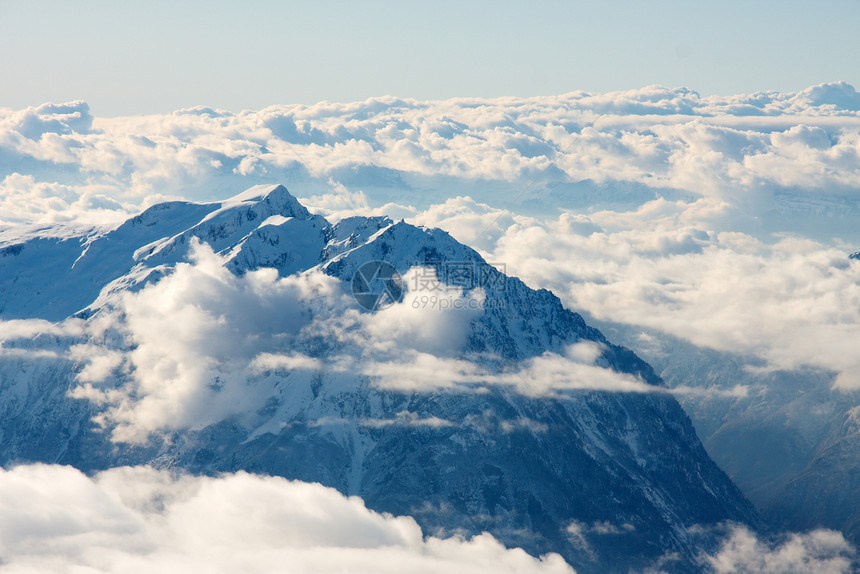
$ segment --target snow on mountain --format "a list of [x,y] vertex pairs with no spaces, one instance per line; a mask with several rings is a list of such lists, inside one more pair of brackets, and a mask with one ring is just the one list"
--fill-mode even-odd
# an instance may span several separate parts
[[[133,463],[208,473],[243,470],[320,483],[363,498],[369,509],[413,516],[428,534],[489,532],[508,546],[521,546],[532,553],[559,552],[580,571],[628,571],[670,557],[664,569],[697,570],[701,551],[715,548],[716,539],[695,529],[729,520],[757,527],[760,523],[751,505],[705,452],[684,412],[649,366],[630,351],[612,344],[546,290],[531,290],[443,232],[380,218],[347,218],[334,225],[304,209],[282,186],[268,185],[217,203],[172,202],[155,205],[114,229],[6,229],[0,259],[0,426],[3,463],[34,461],[69,464],[88,472]],[[374,313],[363,311],[351,296],[352,280],[365,263],[387,260],[411,287],[404,299]]]

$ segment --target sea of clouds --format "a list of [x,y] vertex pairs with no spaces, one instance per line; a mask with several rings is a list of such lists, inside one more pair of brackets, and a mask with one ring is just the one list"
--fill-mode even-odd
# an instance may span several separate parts
[[[0,110],[0,228],[62,224],[114,225],[147,206],[166,199],[218,200],[261,182],[283,183],[310,208],[334,220],[348,215],[385,213],[421,225],[441,227],[534,287],[550,288],[573,310],[755,359],[760,369],[820,368],[834,372],[833,392],[848,396],[860,390],[860,262],[847,256],[860,248],[860,95],[848,84],[834,82],[796,92],[703,97],[690,90],[656,87],[606,94],[573,93],[555,97],[418,101],[385,97],[355,103],[282,106],[237,113],[200,107],[171,114],[107,119],[93,115],[85,102],[46,104],[24,110]],[[340,367],[395,386],[402,378],[386,376],[412,368],[422,388],[504,383],[532,393],[554,391],[578,368],[586,380],[603,382],[607,371],[594,364],[600,350],[576,346],[565,355],[539,357],[502,379],[452,357],[453,346],[476,311],[425,312],[417,323],[409,300],[375,317],[359,314],[333,279],[318,275],[281,279],[266,271],[235,278],[202,246],[166,280],[127,297],[103,323],[0,322],[3,339],[14,340],[41,331],[81,339],[64,357],[81,363],[76,394],[103,405],[103,422],[123,441],[142,441],[152,432],[208,423],[266,395],[266,369],[316,369],[320,365],[302,351],[301,330],[322,316],[327,330],[354,352],[343,356]],[[92,478],[63,467],[27,466],[1,471],[2,571],[136,571],[154,563],[177,569],[199,561],[225,570],[263,571],[286,558],[308,571],[331,571],[348,558],[359,572],[403,568],[437,571],[455,561],[458,571],[569,571],[559,558],[533,559],[486,536],[471,540],[425,538],[411,519],[375,515],[358,502],[321,487],[241,474],[214,478],[177,477],[148,469],[115,469]],[[825,530],[766,543],[742,528],[730,528],[721,551],[705,559],[715,571],[849,571],[851,549],[840,535]],[[643,392],[641,381],[610,379],[605,388]],[[120,373],[130,382],[125,388],[104,387],[104,381]],[[305,512],[289,500],[311,496],[317,510]],[[271,532],[294,532],[296,540],[273,540]],[[210,390],[213,373],[223,378],[219,393]],[[224,535],[211,524],[236,524]],[[273,318],[268,308],[296,310]],[[260,502],[284,499],[283,507]]]
[[512,183],[522,193],[542,182],[621,182],[661,190],[682,190],[686,198],[702,197],[754,215],[773,206],[776,197],[800,189],[805,201],[819,200],[824,207],[853,194],[860,178],[858,159],[860,94],[845,83],[819,85],[797,93],[764,93],[727,97],[701,97],[691,90],[656,87],[605,94],[573,93],[561,96],[520,99],[457,99],[427,102],[386,97],[353,103],[280,106],[236,113],[200,107],[159,115],[104,119],[93,117],[86,102],[47,104],[24,110],[0,110],[0,165],[3,169],[1,221],[64,220],[87,213],[90,219],[124,207],[132,209],[169,195],[205,200],[255,179],[301,182],[308,178],[326,183],[333,192],[348,191],[361,198],[362,184],[343,191],[336,184],[363,180],[366,187],[392,186],[404,204],[424,204],[452,197],[451,189],[414,188],[415,177],[450,178],[466,189],[477,180]]

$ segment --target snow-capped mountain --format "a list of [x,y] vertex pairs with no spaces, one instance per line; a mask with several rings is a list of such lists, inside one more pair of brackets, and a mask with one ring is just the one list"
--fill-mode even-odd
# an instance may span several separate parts
[[[244,470],[318,482],[363,498],[370,509],[414,516],[427,532],[476,534],[487,530],[505,543],[536,553],[559,552],[580,571],[612,572],[662,563],[663,569],[694,570],[698,554],[714,542],[697,529],[728,520],[758,526],[754,508],[705,452],[687,416],[650,367],[629,350],[613,344],[548,291],[530,289],[439,229],[425,229],[382,217],[345,219],[333,224],[307,211],[283,186],[258,186],[221,203],[170,202],[156,205],[112,230],[88,227],[7,229],[0,236],[0,381],[0,462],[62,462],[89,471],[127,464],[149,464],[201,473]],[[390,263],[405,283],[429,289],[372,314],[350,297],[359,271],[379,261]]]

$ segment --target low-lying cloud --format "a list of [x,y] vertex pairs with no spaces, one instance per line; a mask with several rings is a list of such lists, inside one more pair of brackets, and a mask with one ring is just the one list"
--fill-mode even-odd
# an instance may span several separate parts
[[[348,306],[338,280],[319,273],[300,274],[280,279],[275,269],[261,269],[237,278],[224,265],[224,260],[212,252],[208,245],[195,243],[189,263],[180,263],[173,274],[137,293],[125,293],[118,308],[90,321],[87,341],[70,349],[70,358],[80,363],[77,386],[71,396],[88,399],[106,407],[99,421],[112,426],[115,440],[138,441],[153,431],[206,426],[231,415],[256,410],[273,392],[270,384],[252,375],[274,362],[283,366],[287,358],[272,359],[275,350],[288,349],[301,356],[309,338],[302,332],[311,326],[316,316],[340,316],[326,305],[343,312]],[[291,367],[314,365],[307,360]]]
[[840,532],[822,529],[804,533],[793,533],[782,536],[780,541],[768,541],[761,539],[744,526],[735,526],[728,529],[719,551],[712,555],[703,556],[703,562],[709,571],[719,574],[739,573],[780,574],[814,572],[818,574],[845,574],[854,571],[856,551]]
[[146,467],[119,467],[89,477],[70,467],[31,464],[0,471],[0,571],[11,574],[38,572],[81,572],[124,573],[204,571],[214,573],[291,571],[297,573],[355,572],[362,573],[454,571],[473,574],[502,572],[569,573],[573,571],[558,554],[535,559],[520,549],[507,549],[487,533],[469,539],[425,537],[414,519],[371,512],[358,497],[346,497],[326,486],[240,472],[213,478],[179,475]]
[[[88,476],[71,467],[35,464],[0,470],[0,571],[11,574],[38,572],[165,573],[194,571],[259,573],[286,570],[297,573],[366,573],[451,571],[461,573],[574,573],[573,569],[556,553],[534,558],[519,548],[506,548],[486,532],[468,539],[426,536],[412,517],[380,514],[366,508],[362,500],[321,485],[241,472],[211,477],[187,475],[145,467],[119,467]],[[847,574],[855,566],[856,551],[840,533],[824,529],[805,533],[792,533],[766,540],[742,526],[727,525],[715,532],[723,539],[717,551],[698,557],[703,571],[717,574],[742,572],[772,574],[800,573]],[[572,521],[567,529],[570,540],[586,558],[592,555],[592,542],[635,530],[631,524]],[[694,527],[691,531],[693,538],[706,530]]]

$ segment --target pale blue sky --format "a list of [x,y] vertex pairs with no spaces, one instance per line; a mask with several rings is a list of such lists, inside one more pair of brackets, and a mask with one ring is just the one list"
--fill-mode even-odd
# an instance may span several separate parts
[[530,2],[474,1],[400,2],[386,1],[250,2],[152,0],[145,2],[0,0],[0,107],[20,107],[85,98],[96,116],[165,112],[193,105],[206,105],[236,111],[279,103],[313,103],[321,100],[350,101],[380,95],[435,99],[459,96],[547,95],[580,90],[603,92],[655,84],[689,87],[703,94],[728,94],[766,90],[792,91],[822,82],[844,80],[860,89],[860,0],[715,2],[535,1]]

